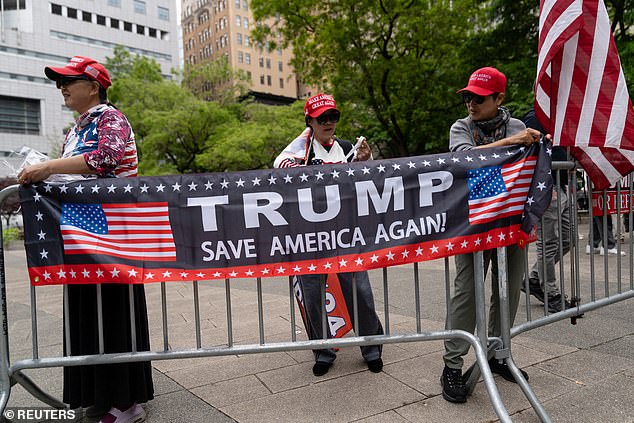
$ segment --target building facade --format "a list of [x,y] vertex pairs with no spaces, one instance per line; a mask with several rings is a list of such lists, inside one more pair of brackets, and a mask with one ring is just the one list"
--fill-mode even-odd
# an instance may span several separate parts
[[65,107],[60,92],[44,74],[44,66],[64,66],[73,55],[88,56],[100,61],[112,56],[114,47],[122,44],[133,54],[139,54],[153,58],[160,64],[162,72],[166,78],[173,78],[172,69],[180,69],[179,13],[177,9],[177,0],[0,0],[0,156],[23,146],[27,146],[47,154],[57,148],[63,139],[63,132],[73,121],[73,112]]
[[185,65],[196,65],[225,57],[232,68],[245,71],[249,80],[252,94],[261,101],[272,103],[287,103],[309,95],[309,90],[300,83],[289,63],[292,58],[291,49],[271,48],[253,41],[251,31],[256,25],[250,10],[250,0],[183,0],[181,22],[183,38],[183,51]]

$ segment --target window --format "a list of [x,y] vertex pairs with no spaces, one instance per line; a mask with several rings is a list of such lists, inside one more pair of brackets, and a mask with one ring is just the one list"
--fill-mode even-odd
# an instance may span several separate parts
[[67,8],[67,17],[75,19],[77,19],[77,9],[71,8]]
[[279,80],[280,88],[284,88],[284,80],[283,78],[279,78]]
[[267,58],[266,61],[266,65],[267,69],[270,69],[271,67],[271,62],[269,58]]
[[4,0],[3,3],[3,10],[22,10],[26,9],[26,0]]
[[169,9],[165,7],[158,6],[158,18],[161,20],[169,21]]
[[283,70],[283,62],[279,61],[278,64],[278,69],[281,73]]
[[240,8],[241,0],[235,0],[235,8],[238,9]]
[[236,41],[238,45],[242,45],[242,35],[241,33],[237,33],[236,36]]
[[52,14],[60,15],[61,17],[62,13],[62,7],[61,5],[52,3],[51,6],[51,10]]
[[110,24],[111,28],[119,29],[120,26],[119,21],[119,20],[114,18],[110,18]]
[[245,53],[245,63],[247,64],[251,64],[251,57],[250,53]]
[[243,5],[243,9],[246,10],[248,10],[248,2],[247,0],[243,0],[242,5]]
[[7,133],[20,134],[39,135],[41,122],[40,115],[40,101],[38,100],[5,96],[0,96],[0,132]]
[[248,47],[250,44],[249,36],[247,35],[245,35],[244,38],[244,45]]
[[267,85],[270,86],[272,85],[272,80],[270,75],[267,75]]
[[236,23],[237,27],[241,27],[241,16],[237,15],[236,18]]
[[169,32],[161,30],[160,33],[160,39],[165,41],[169,41]]
[[108,0],[108,5],[111,6],[117,7],[121,7],[121,0]]
[[102,15],[97,15],[96,17],[96,21],[98,25],[102,25],[105,26],[106,24],[106,17]]
[[238,63],[243,63],[243,52],[239,51],[238,50],[238,54],[237,59]]
[[148,35],[153,38],[156,38],[157,36],[157,30],[154,28],[148,28]]
[[146,14],[146,4],[144,0],[133,0],[134,12],[137,13],[142,14]]
[[247,71],[247,76],[249,80],[252,80],[252,75],[251,71]]
[[261,56],[259,59],[259,65],[262,69],[264,66],[264,60]]
[[82,11],[82,20],[86,22],[92,22],[92,15],[90,12]]
[[132,32],[132,23],[124,21],[124,23],[123,27],[125,31]]
[[249,28],[249,23],[248,18],[245,17],[243,20],[244,28],[247,29]]
[[264,85],[265,81],[265,77],[266,76],[262,75],[260,77],[260,84],[263,85]]
[[136,26],[136,30],[137,34],[142,35],[146,34],[145,33],[145,27],[142,25],[137,24]]

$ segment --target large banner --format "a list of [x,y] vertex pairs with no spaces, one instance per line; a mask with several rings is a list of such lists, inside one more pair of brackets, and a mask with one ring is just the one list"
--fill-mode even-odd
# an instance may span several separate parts
[[38,285],[88,283],[137,283],[262,277],[350,272],[433,259],[524,242],[550,201],[550,146],[536,144],[529,147],[512,146],[407,158],[283,169],[114,179],[92,179],[63,184],[42,183],[20,189],[25,228],[25,242],[31,283]]

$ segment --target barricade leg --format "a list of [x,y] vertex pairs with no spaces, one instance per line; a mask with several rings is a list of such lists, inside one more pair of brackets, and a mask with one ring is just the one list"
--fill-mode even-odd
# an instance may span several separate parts
[[9,352],[8,329],[7,302],[6,289],[5,268],[4,251],[3,247],[2,228],[0,224],[0,296],[2,303],[2,337],[0,340],[0,414],[3,414],[8,401],[11,389],[11,385],[9,373]]

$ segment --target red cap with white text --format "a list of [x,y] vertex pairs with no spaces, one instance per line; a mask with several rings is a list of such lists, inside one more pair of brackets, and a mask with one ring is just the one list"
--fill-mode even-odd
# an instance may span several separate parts
[[320,93],[311,97],[306,101],[304,109],[305,116],[308,116],[314,118],[318,117],[326,111],[332,109],[336,110],[336,103],[332,95]]
[[94,80],[100,84],[105,89],[112,85],[108,72],[104,67],[95,60],[87,57],[79,56],[73,56],[65,67],[45,67],[45,73],[48,78],[55,81],[64,77],[75,77],[84,76]]
[[457,92],[467,91],[477,95],[484,96],[490,95],[494,93],[505,93],[507,79],[505,75],[495,68],[491,67],[485,67],[475,71],[470,77],[467,86]]

